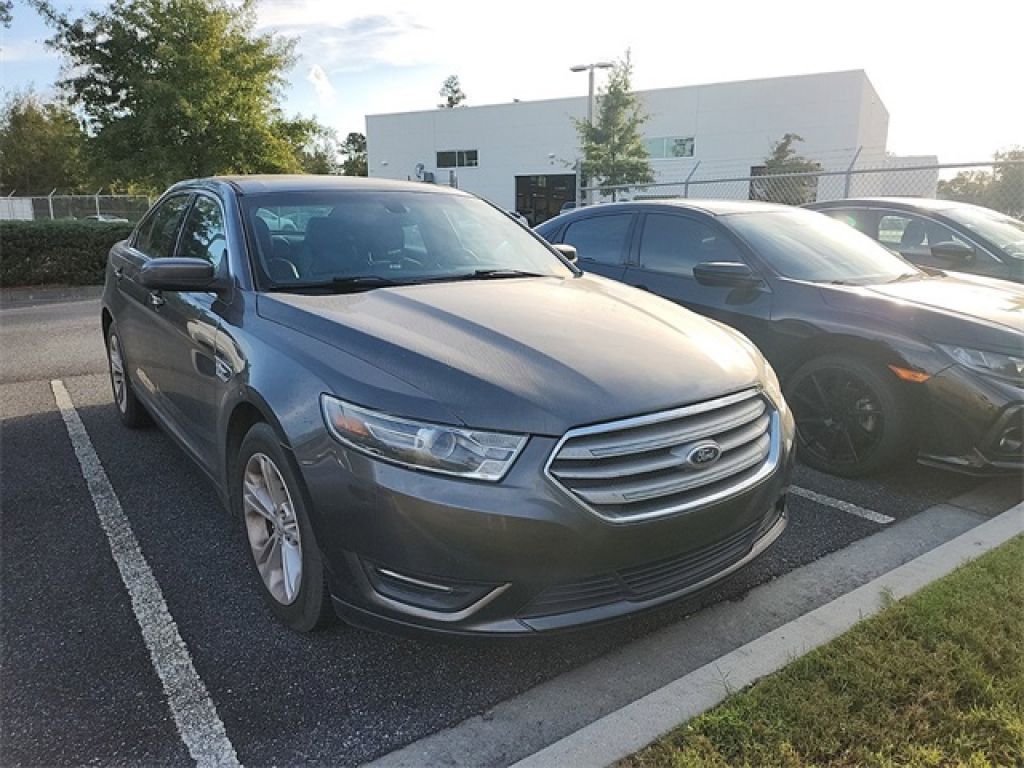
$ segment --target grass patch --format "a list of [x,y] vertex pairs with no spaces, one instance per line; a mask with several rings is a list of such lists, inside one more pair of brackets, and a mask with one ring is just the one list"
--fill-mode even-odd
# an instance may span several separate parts
[[844,635],[765,678],[619,764],[620,768],[727,766],[824,766],[892,768],[896,766],[1024,766],[1024,537],[1019,537],[856,626]]

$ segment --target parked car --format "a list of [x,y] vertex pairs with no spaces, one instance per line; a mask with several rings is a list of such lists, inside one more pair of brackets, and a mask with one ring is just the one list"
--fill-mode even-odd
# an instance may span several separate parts
[[850,225],[921,267],[951,270],[1010,280],[1024,284],[1024,222],[988,208],[952,201],[897,197],[836,200],[810,204],[806,206]]
[[505,212],[509,215],[510,219],[511,218],[522,226],[530,229],[530,224],[528,219],[522,214],[517,211],[513,210],[509,210]]
[[617,203],[581,210],[550,220],[534,230],[551,242],[575,245],[582,268],[648,290],[734,327],[751,338],[777,370],[797,421],[799,453],[808,465],[837,475],[860,475],[882,470],[914,454],[924,462],[975,473],[1024,470],[1024,289],[1003,281],[925,272],[849,227],[812,211],[737,201]]
[[86,220],[98,221],[108,223],[120,223],[125,224],[130,223],[128,218],[103,214],[93,214],[84,216],[83,219]]
[[[457,633],[516,634],[578,626],[624,615],[678,598],[728,575],[763,552],[784,529],[795,426],[772,369],[743,335],[641,291],[579,271],[561,252],[475,196],[442,187],[335,176],[211,178],[177,184],[165,193],[128,239],[114,246],[109,257],[101,316],[119,419],[133,428],[152,416],[204,470],[243,529],[264,596],[275,614],[293,629],[308,630],[331,618],[331,605],[352,621]],[[273,231],[262,211],[283,209],[316,215],[289,215],[294,230]]]

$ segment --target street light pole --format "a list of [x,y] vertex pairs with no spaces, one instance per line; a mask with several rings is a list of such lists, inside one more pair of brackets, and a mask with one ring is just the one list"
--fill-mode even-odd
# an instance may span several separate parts
[[[614,66],[613,62],[605,61],[601,61],[588,64],[576,65],[570,67],[570,71],[575,72],[588,71],[587,123],[591,128],[593,125],[593,112],[595,89],[595,69],[608,69]],[[577,207],[582,203],[580,187],[582,182],[582,162],[578,160],[576,165],[577,177]]]

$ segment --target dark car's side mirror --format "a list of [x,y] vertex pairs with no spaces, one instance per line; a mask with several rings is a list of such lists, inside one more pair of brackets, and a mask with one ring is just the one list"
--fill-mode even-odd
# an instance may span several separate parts
[[146,288],[156,291],[207,291],[214,290],[216,286],[216,272],[213,264],[205,259],[177,257],[153,259],[141,267],[138,274],[140,284]]
[[573,264],[577,264],[578,260],[578,255],[577,250],[574,246],[567,244],[554,244],[552,247],[557,251],[568,261]]
[[950,261],[967,261],[973,258],[975,254],[974,249],[964,243],[953,241],[944,241],[932,245],[930,249],[933,256],[939,258]]
[[704,262],[693,266],[693,274],[699,284],[711,287],[749,287],[759,284],[761,280],[748,265],[740,262]]

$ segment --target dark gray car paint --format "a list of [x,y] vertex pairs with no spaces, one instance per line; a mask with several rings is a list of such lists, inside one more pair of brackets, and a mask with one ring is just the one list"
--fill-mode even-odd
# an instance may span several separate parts
[[[487,609],[467,630],[524,631],[526,627],[494,618],[525,601],[531,587],[568,574],[607,569],[701,546],[763,517],[784,492],[791,464],[792,422],[788,419],[780,469],[766,482],[722,505],[637,526],[610,526],[564,497],[540,471],[556,440],[568,428],[685,405],[757,385],[764,379],[763,360],[731,331],[660,298],[598,277],[536,278],[384,288],[357,294],[321,296],[255,293],[236,196],[248,188],[281,181],[207,180],[178,184],[164,196],[187,190],[216,196],[225,212],[227,251],[223,288],[215,295],[183,293],[159,306],[148,305],[128,270],[117,278],[116,266],[145,260],[128,239],[112,249],[103,300],[105,324],[114,317],[123,335],[146,337],[154,346],[127,350],[128,374],[145,405],[211,477],[225,502],[229,497],[231,426],[240,409],[256,408],[293,454],[312,501],[312,521],[332,575],[332,591],[351,607],[367,610],[365,597],[344,565],[354,551],[422,573],[492,581],[518,579],[515,589]],[[324,429],[319,394],[329,393],[374,409],[418,419],[530,434],[528,445],[502,483],[488,486],[389,465],[340,446]]]

